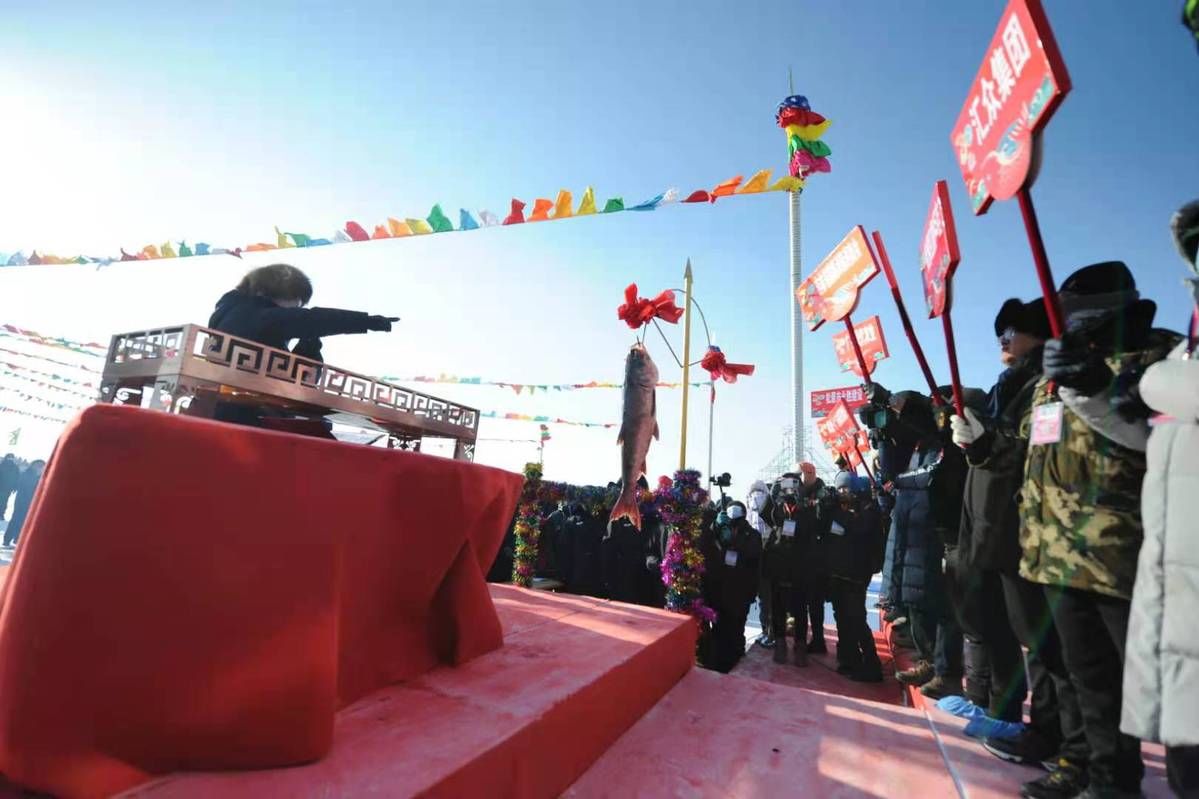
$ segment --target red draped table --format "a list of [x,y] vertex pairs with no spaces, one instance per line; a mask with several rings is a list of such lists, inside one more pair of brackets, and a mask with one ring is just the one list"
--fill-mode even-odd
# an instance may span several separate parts
[[106,795],[168,771],[284,766],[318,759],[330,750],[335,711],[378,688],[416,676],[442,663],[457,664],[502,645],[501,627],[483,579],[511,519],[521,486],[521,476],[464,462],[262,431],[126,407],[96,406],[82,413],[64,432],[34,501],[20,548],[0,597],[0,773],[20,785],[67,796]]

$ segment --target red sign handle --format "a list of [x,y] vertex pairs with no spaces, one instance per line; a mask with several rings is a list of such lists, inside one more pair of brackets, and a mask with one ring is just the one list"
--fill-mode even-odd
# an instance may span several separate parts
[[964,416],[963,409],[962,389],[960,381],[958,362],[950,310],[947,308],[942,315],[942,320],[951,377],[954,407],[958,416]]
[[847,314],[844,320],[850,341],[855,353],[861,372],[865,385],[871,385],[872,382],[868,368],[859,343],[855,331],[851,316]]
[[934,403],[942,404],[935,381],[906,309],[891,263],[879,231],[873,231],[872,236],[876,248],[903,326],[908,339],[930,390]]
[[1022,216],[1036,268],[1051,331],[1054,338],[1061,338],[1064,328],[1064,322],[1059,300],[1032,200],[1027,185],[1019,190],[1017,195]]
[[859,455],[863,466],[869,479],[873,482],[875,478],[873,473],[867,461],[866,455],[855,441],[855,449],[857,449]]

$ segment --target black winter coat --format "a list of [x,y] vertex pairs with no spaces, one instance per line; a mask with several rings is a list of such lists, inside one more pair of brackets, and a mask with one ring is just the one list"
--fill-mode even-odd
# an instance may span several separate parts
[[[1017,497],[1023,478],[1023,458],[1011,458],[1008,463],[989,463],[988,433],[966,451],[970,467],[966,477],[959,535],[958,565],[962,573],[971,573],[975,568],[1016,573],[1021,556]],[[1039,348],[1002,374],[989,395],[988,416],[991,421],[1012,429],[1018,428],[1031,403],[1036,383],[1040,375],[1041,349]]]
[[896,568],[902,568],[901,603],[944,612],[947,605],[942,568],[946,545],[956,545],[957,525],[961,515],[962,489],[966,467],[964,456],[953,443],[937,444],[923,445],[917,452],[913,469],[896,477],[897,499],[893,519],[897,545],[903,556],[896,563]]
[[[0,461],[0,502],[7,502],[9,494],[16,490],[21,472],[19,467],[15,461],[11,460]],[[0,514],[4,509],[0,507]]]
[[827,541],[827,566],[829,576],[845,579],[857,583],[868,583],[873,575],[881,568],[886,535],[882,525],[882,514],[876,503],[870,500],[852,505],[848,510],[839,505],[833,506]]
[[[762,511],[761,516],[770,529],[763,551],[763,574],[767,579],[794,584],[806,584],[817,580],[824,572],[824,538],[830,521],[822,508],[825,494],[825,484],[818,479],[810,486],[801,486],[800,493],[792,501],[783,496],[768,498]],[[795,523],[794,535],[786,535],[788,521]]]
[[758,589],[760,561],[762,553],[762,538],[743,518],[730,523],[726,539],[723,531],[714,525],[706,530],[701,543],[705,558],[704,593],[707,600],[720,616],[740,617],[747,611]]
[[287,349],[288,341],[300,339],[294,351],[307,357],[319,358],[319,339],[325,336],[344,334],[360,334],[368,332],[369,315],[364,312],[324,308],[284,308],[276,306],[271,300],[234,290],[221,297],[209,321],[208,327],[233,335],[245,338],[279,349]]

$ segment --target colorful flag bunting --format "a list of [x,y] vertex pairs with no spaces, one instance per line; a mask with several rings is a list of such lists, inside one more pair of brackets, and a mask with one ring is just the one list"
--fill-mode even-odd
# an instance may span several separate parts
[[459,230],[476,230],[479,226],[476,221],[466,209],[460,209],[460,217]]
[[623,198],[616,197],[608,200],[605,205],[601,213],[612,213],[625,210],[624,205]]
[[441,233],[444,232],[449,232],[453,230],[452,222],[444,213],[440,205],[436,203],[431,210],[427,220],[433,232]]
[[593,188],[589,185],[585,190],[578,209],[576,212],[576,216],[588,215],[595,214],[597,211]]
[[573,215],[572,207],[573,203],[572,193],[567,190],[563,189],[559,191],[554,207],[553,219],[558,219],[567,218]]
[[525,222],[523,211],[526,204],[520,200],[514,198],[511,202],[511,207],[510,214],[503,220],[503,225],[507,225],[520,224]]
[[393,217],[388,217],[388,228],[391,235],[394,238],[404,237],[412,235],[412,230],[406,223]]
[[549,221],[549,212],[554,208],[554,204],[551,200],[543,198],[539,198],[534,201],[534,208],[527,220],[528,222]]

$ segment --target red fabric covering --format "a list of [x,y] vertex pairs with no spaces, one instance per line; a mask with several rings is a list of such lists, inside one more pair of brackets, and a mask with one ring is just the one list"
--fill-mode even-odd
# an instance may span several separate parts
[[116,406],[96,406],[83,412],[66,430],[48,466],[0,600],[0,772],[18,784],[64,796],[103,796],[173,769],[261,768],[313,761],[329,752],[336,710],[383,686],[419,675],[441,663],[460,663],[502,645],[502,630],[483,577],[509,524],[522,482],[519,475],[429,456],[337,443]]

